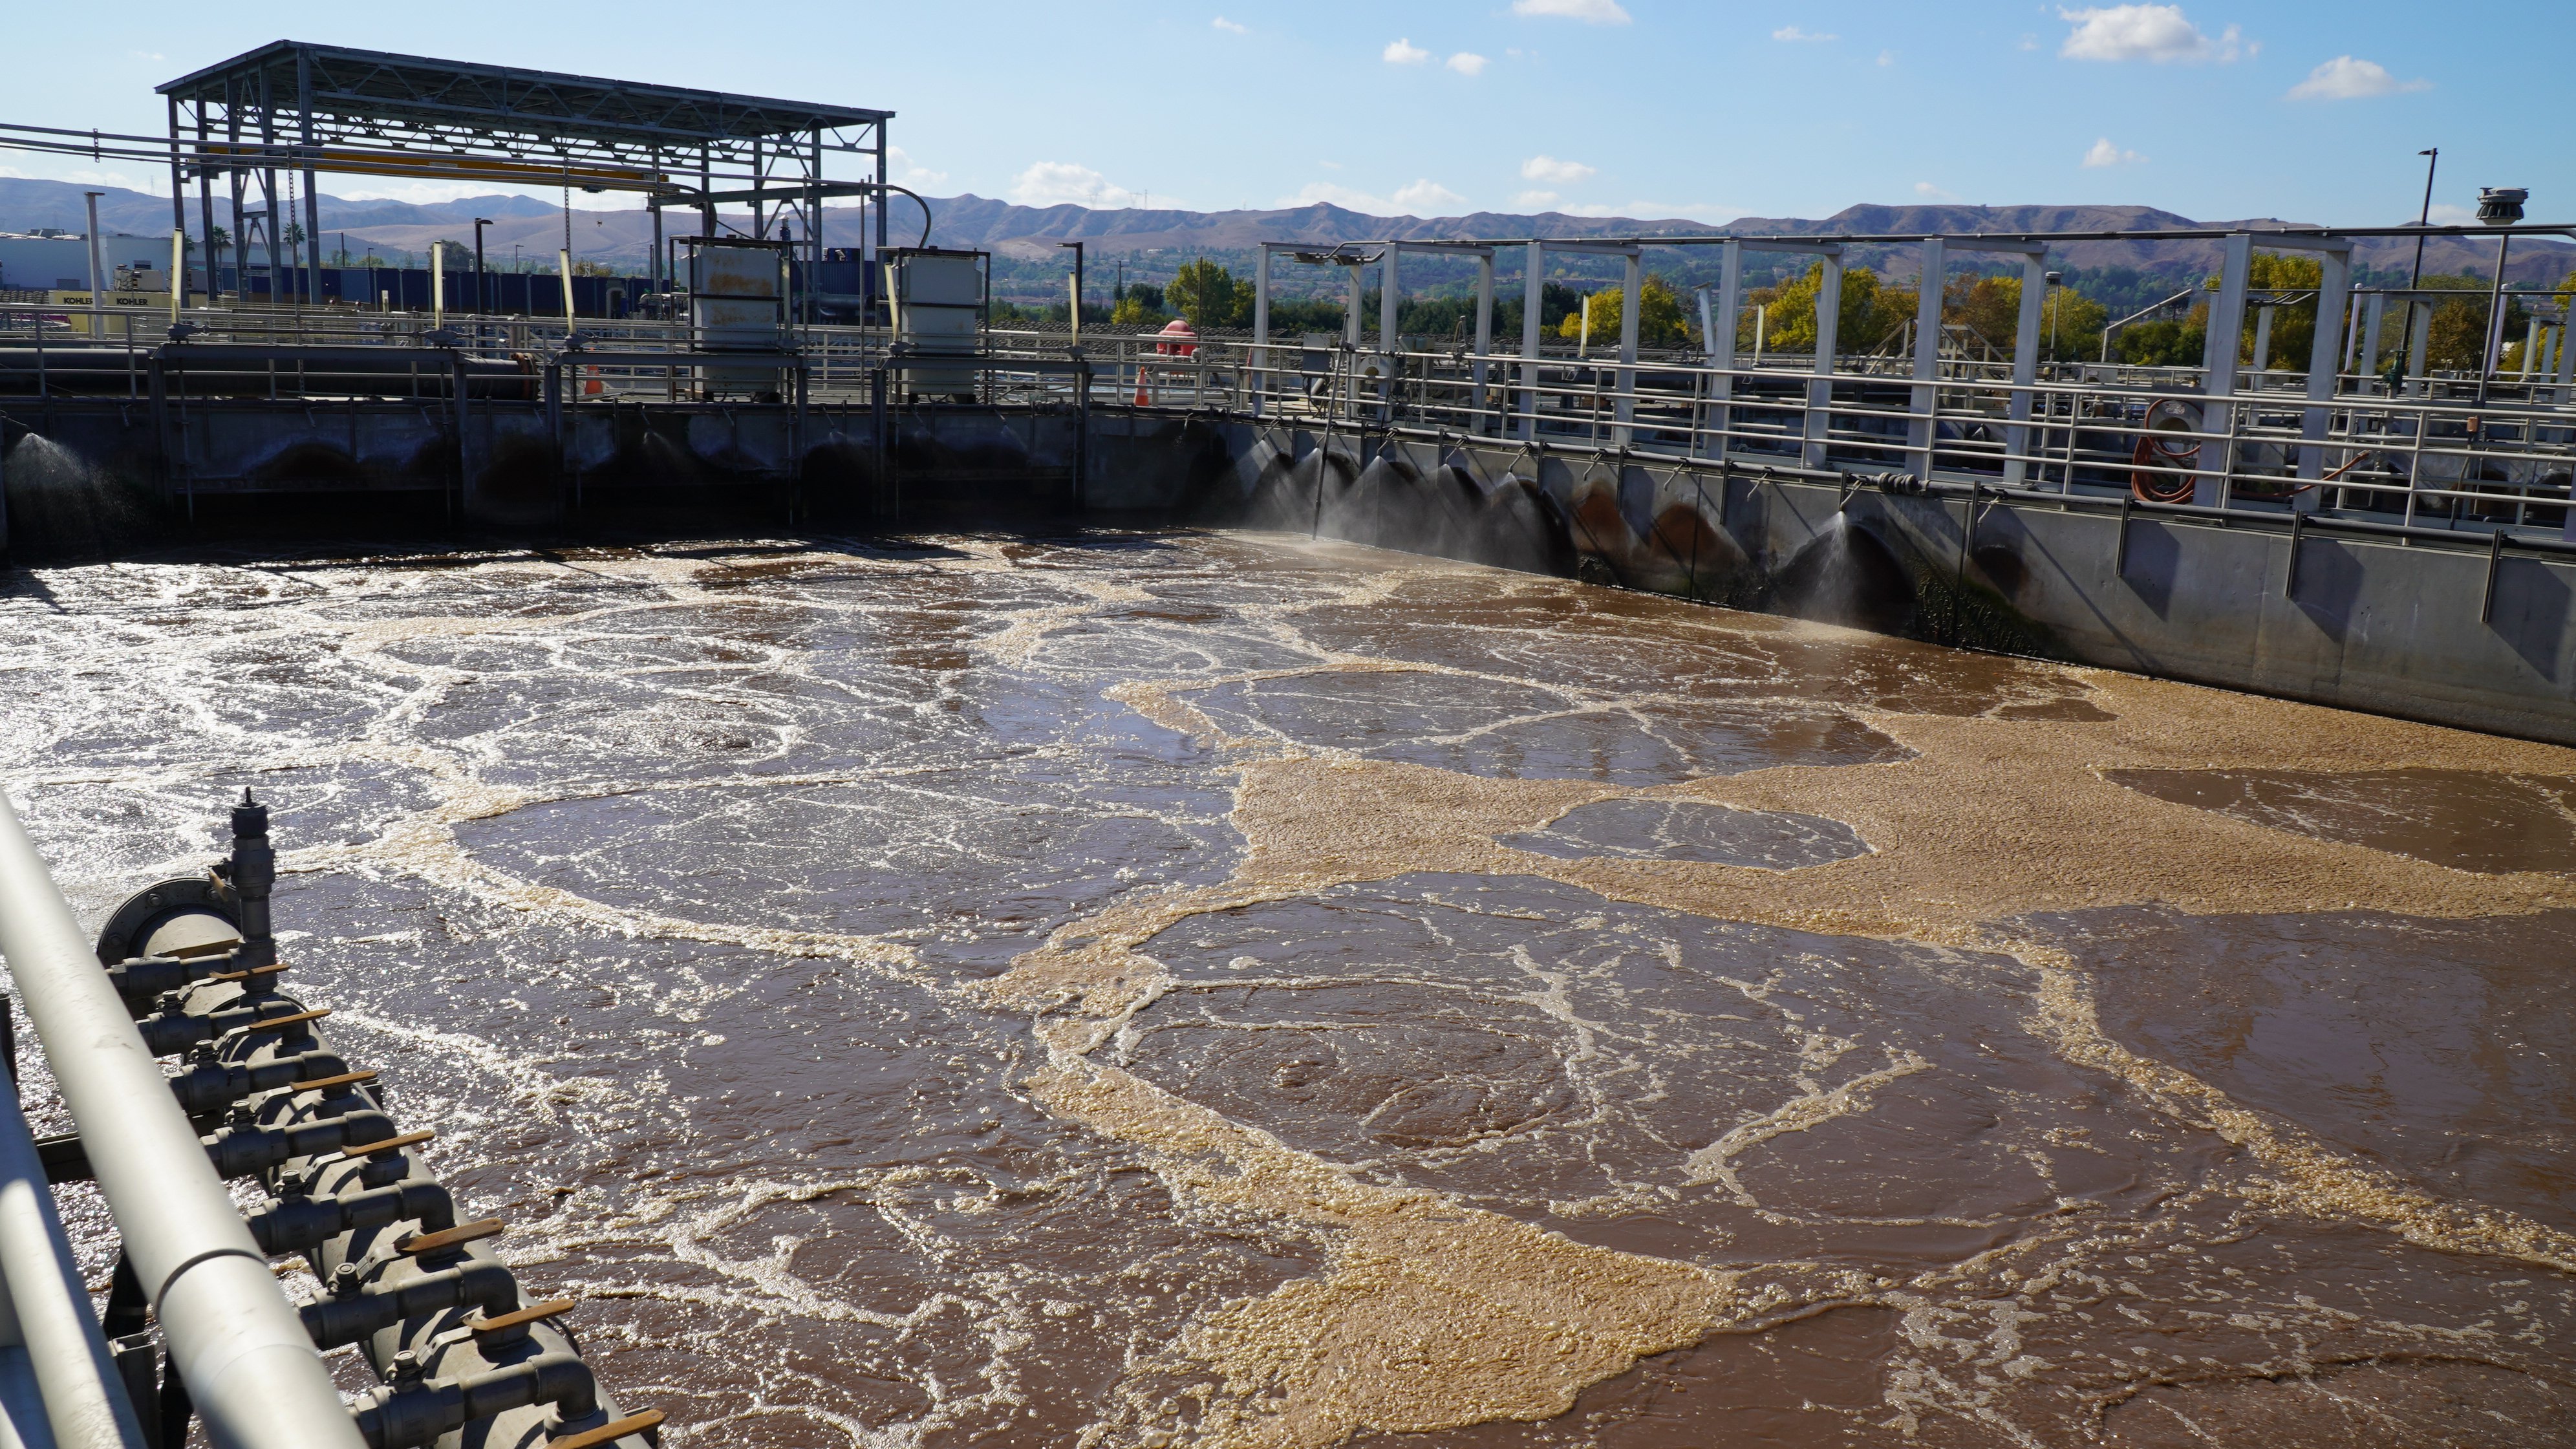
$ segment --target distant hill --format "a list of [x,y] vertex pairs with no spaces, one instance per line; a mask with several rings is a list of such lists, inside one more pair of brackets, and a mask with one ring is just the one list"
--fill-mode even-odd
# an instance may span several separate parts
[[[1096,262],[1126,258],[1131,275],[1150,278],[1200,254],[1239,262],[1262,240],[1330,244],[1388,239],[1687,237],[1691,236],[2078,232],[2282,226],[2277,218],[2205,222],[2142,206],[1856,205],[1823,219],[1744,217],[1721,227],[1686,220],[1481,213],[1446,218],[1379,217],[1327,204],[1272,210],[1091,209],[1070,205],[1031,207],[970,195],[933,199],[933,244],[989,250],[1025,264],[1060,259],[1059,241],[1082,240]],[[513,248],[538,265],[564,244],[564,213],[541,198],[494,195],[432,205],[348,200],[325,194],[319,206],[326,252],[375,250],[418,258],[436,239],[470,240],[472,218],[487,216],[486,253],[507,260]],[[2216,270],[2220,243],[2128,240],[2071,242],[2052,252],[2052,264],[2076,268],[2128,267],[2176,275]],[[0,230],[83,229],[83,186],[48,180],[0,178]],[[640,210],[572,213],[573,247],[579,257],[640,266],[651,244],[651,218]],[[116,188],[100,197],[104,229],[166,236],[171,214],[168,199]],[[2517,283],[2554,283],[2576,269],[2576,245],[2535,239],[2516,241],[2507,273]],[[2424,247],[2428,273],[2486,272],[2492,261],[2491,241],[2436,237]],[[2365,240],[2356,249],[2360,265],[2383,270],[2411,266],[2415,243],[2406,237]],[[1866,247],[1853,260],[1893,276],[1910,276],[1914,265],[1910,247]],[[827,208],[826,245],[859,242],[864,220],[857,208]],[[891,236],[907,244],[921,237],[921,210],[907,198],[897,198],[888,215]],[[691,214],[675,212],[665,218],[671,233],[695,229]],[[736,228],[748,227],[748,213],[729,211],[723,217]],[[192,196],[188,208],[192,234],[198,213]],[[218,199],[219,226],[229,205]]]

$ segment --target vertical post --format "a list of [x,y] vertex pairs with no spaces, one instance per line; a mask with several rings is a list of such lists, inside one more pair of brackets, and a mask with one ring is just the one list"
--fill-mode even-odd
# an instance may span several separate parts
[[1916,476],[1927,481],[1931,478],[1937,429],[1938,374],[1943,302],[1942,290],[1946,279],[1946,244],[1943,238],[1927,238],[1921,245],[1918,310],[1908,430],[1910,455]]
[[[2571,306],[2559,326],[2556,350],[2555,382],[2562,389],[2576,382],[2576,350],[2570,347],[2570,322],[2576,322],[2576,306]],[[2566,401],[2563,392],[2556,401]],[[2576,519],[2576,511],[2571,511],[2571,519]]]
[[2429,340],[2429,327],[2434,305],[2424,299],[2409,302],[2410,320],[2410,334],[2405,372],[2409,396],[2421,397],[2428,391],[2424,381],[2426,371]]
[[2032,415],[2043,308],[2048,288],[2044,253],[2036,249],[2025,256],[2015,348],[2012,391],[2008,406],[2007,452],[2001,480],[2007,485],[2018,485],[2027,477],[2032,431],[2027,422]]
[[186,238],[183,226],[174,229],[172,241],[171,296],[170,319],[173,326],[178,325],[186,292]]
[[880,118],[876,124],[875,176],[877,205],[875,245],[879,252],[884,251],[889,239],[889,189],[887,120]]
[[1521,351],[1522,357],[1522,391],[1520,436],[1524,442],[1534,441],[1539,407],[1540,370],[1538,365],[1543,289],[1543,243],[1534,239],[1526,243]]
[[1816,300],[1815,352],[1803,432],[1805,437],[1804,462],[1810,468],[1823,468],[1826,464],[1832,390],[1838,340],[1839,304],[1844,262],[1838,247],[1823,253],[1821,283]]
[[297,52],[298,96],[300,139],[303,150],[301,173],[303,185],[304,226],[306,250],[305,301],[318,305],[321,256],[316,175],[312,162],[317,140],[314,129],[309,53],[300,48]]
[[431,275],[430,282],[433,329],[443,327],[443,317],[445,301],[445,273],[444,258],[445,242],[433,241],[430,250]]
[[102,289],[108,278],[105,272],[103,247],[97,215],[97,200],[104,193],[88,190],[85,194],[87,213],[87,244],[91,317],[88,332],[93,343],[103,340],[105,307]]
[[2211,308],[2205,345],[2204,405],[2201,432],[2212,435],[2200,443],[2201,470],[2195,482],[2194,503],[2201,506],[2223,506],[2233,462],[2233,401],[2239,373],[2239,349],[2249,286],[2252,242],[2250,235],[2240,233],[2229,236],[2224,243],[2220,293]]
[[1475,409],[1471,430],[1480,433],[1484,432],[1488,401],[1487,390],[1491,357],[1495,272],[1494,257],[1488,249],[1478,257],[1477,310],[1473,378]]
[[219,256],[214,239],[215,232],[211,170],[205,162],[209,128],[204,100],[201,95],[195,102],[197,162],[196,171],[200,196],[201,230],[208,273],[208,302],[212,307],[218,295],[217,271]]
[[[2324,325],[2325,318],[2343,316],[2350,285],[2351,254],[2348,248],[2321,251],[2316,316],[2319,324],[2313,341],[2306,390],[2310,406],[2303,411],[2302,429],[2303,446],[2298,471],[2300,479],[2313,481],[2322,477],[2333,402],[2338,386],[2337,358],[2340,351],[2339,341]],[[2312,488],[2294,493],[2294,509],[2303,512],[2313,511],[2321,504],[2322,491]]]
[[1382,290],[1379,317],[1381,351],[1387,356],[1390,370],[1394,365],[1393,360],[1399,350],[1398,317],[1400,295],[1398,274],[1400,246],[1391,240],[1385,248],[1382,260]]
[[568,336],[576,327],[576,312],[573,288],[573,274],[570,250],[563,249],[559,251],[559,273],[562,289],[563,313]]
[[1730,447],[1732,374],[1738,363],[1737,328],[1742,306],[1743,243],[1731,237],[1721,243],[1721,271],[1713,326],[1705,338],[1710,367],[1716,370],[1710,383],[1711,427],[1717,438],[1717,456],[1724,459]]
[[270,306],[275,307],[284,304],[286,289],[282,235],[284,218],[280,216],[275,148],[277,140],[274,101],[266,70],[262,70],[257,78],[260,134],[263,164],[259,172],[270,285]]
[[1623,282],[1623,309],[1619,357],[1622,365],[1617,375],[1618,396],[1614,408],[1614,442],[1624,449],[1632,440],[1639,336],[1642,257],[1638,250],[1632,248],[1625,258]]
[[[1262,242],[1258,249],[1259,259],[1252,266],[1252,415],[1257,418],[1269,410],[1270,394],[1270,243]],[[1078,318],[1073,325],[1082,326]]]
[[2386,298],[2383,293],[2373,292],[2364,299],[2360,351],[2356,372],[2365,379],[2373,377],[2378,373]]
[[2536,316],[2529,320],[2524,356],[2519,373],[2521,380],[2528,381],[2534,372],[2543,337],[2545,323]]

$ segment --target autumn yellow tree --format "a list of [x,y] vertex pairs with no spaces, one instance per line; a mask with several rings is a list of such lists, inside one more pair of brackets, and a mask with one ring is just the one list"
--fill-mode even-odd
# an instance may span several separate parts
[[[1918,294],[1913,287],[1884,284],[1869,268],[1849,268],[1843,272],[1837,319],[1836,351],[1843,353],[1867,353],[1893,340],[1918,309]],[[1760,305],[1767,337],[1764,346],[1771,351],[1812,352],[1817,342],[1817,305],[1823,282],[1822,262],[1812,264],[1806,274],[1778,286],[1757,289],[1748,295],[1746,312],[1739,320],[1739,353],[1752,351],[1754,306]]]
[[[1641,282],[1639,292],[1639,345],[1661,348],[1685,346],[1690,340],[1690,328],[1679,298],[1659,276],[1648,276]],[[1565,340],[1579,340],[1588,329],[1593,346],[1617,346],[1624,319],[1624,285],[1587,295],[1581,308],[1569,314],[1559,323],[1558,335]]]
[[[2024,278],[2009,274],[1992,276],[1963,276],[1951,279],[1944,293],[1944,321],[1962,327],[2000,356],[2013,356],[2017,343]],[[2102,304],[2062,285],[2044,299],[2040,323],[2040,356],[2058,358],[2098,357],[2100,336],[2109,316]],[[2051,351],[2052,327],[2056,346]]]

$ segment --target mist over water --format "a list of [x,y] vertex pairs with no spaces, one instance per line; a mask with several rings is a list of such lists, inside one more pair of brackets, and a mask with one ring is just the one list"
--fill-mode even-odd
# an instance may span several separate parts
[[[533,1293],[576,1297],[585,1350],[624,1402],[670,1413],[672,1442],[732,1445],[1834,1445],[2537,1444],[2565,1434],[2576,1367],[2576,999],[2576,752],[1907,642],[1544,578],[1275,535],[732,539],[547,553],[174,559],[14,572],[0,604],[4,778],[76,905],[94,918],[133,887],[211,858],[223,799],[249,784],[276,806],[283,952],[347,1053],[379,1068],[465,1209],[510,1221],[503,1243]],[[1866,561],[1817,561],[1818,616],[1865,608]],[[1529,500],[1455,480],[1459,531]]]

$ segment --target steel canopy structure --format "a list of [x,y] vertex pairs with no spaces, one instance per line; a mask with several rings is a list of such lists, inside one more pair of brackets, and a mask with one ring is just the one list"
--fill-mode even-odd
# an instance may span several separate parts
[[[749,203],[756,235],[788,215],[801,222],[809,266],[821,264],[823,202],[832,196],[874,196],[876,244],[885,244],[889,112],[280,40],[158,86],[167,107],[175,227],[185,230],[185,184],[196,180],[205,236],[215,236],[215,177],[228,181],[235,262],[247,276],[256,236],[275,276],[292,264],[287,227],[296,223],[309,276],[322,264],[315,176],[326,172],[643,193],[655,222],[655,276],[661,278],[661,211],[673,207],[698,210],[701,235],[716,235],[719,203]],[[826,157],[856,154],[873,173],[860,180],[830,180]],[[300,199],[282,202],[279,173],[302,177]]]

